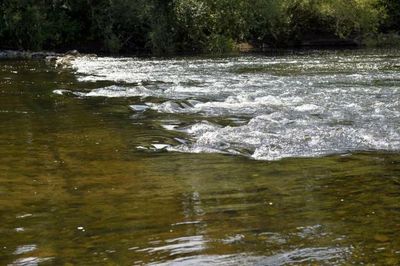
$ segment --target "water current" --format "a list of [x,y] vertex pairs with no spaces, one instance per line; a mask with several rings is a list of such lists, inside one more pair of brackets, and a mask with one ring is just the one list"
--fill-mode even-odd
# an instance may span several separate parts
[[223,57],[186,57],[164,58],[122,57],[78,57],[63,69],[39,60],[0,60],[0,265],[280,265],[400,265],[400,50],[349,50],[343,51],[289,51],[266,54]]
[[[131,107],[133,112],[145,116],[149,112],[156,112],[166,114],[176,114],[173,118],[160,122],[163,129],[184,133],[185,138],[152,147],[158,149],[187,152],[214,152],[243,155],[259,160],[275,160],[287,157],[309,157],[348,153],[356,151],[400,151],[400,89],[398,85],[399,79],[400,60],[397,54],[357,54],[326,52],[306,55],[296,54],[281,56],[251,56],[218,59],[189,59],[185,58],[168,60],[128,58],[97,58],[83,57],[73,61],[72,65],[80,81],[112,81],[118,84],[86,91],[72,92],[79,97],[115,97],[134,98]],[[185,114],[185,120],[180,119],[180,114]]]

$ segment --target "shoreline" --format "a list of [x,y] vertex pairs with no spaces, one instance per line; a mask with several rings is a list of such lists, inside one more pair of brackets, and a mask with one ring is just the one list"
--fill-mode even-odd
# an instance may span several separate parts
[[65,52],[49,51],[45,50],[41,51],[17,50],[7,49],[0,49],[0,60],[15,59],[22,59],[45,60],[51,61],[67,57],[93,56],[95,57],[99,56],[122,57],[168,57],[191,56],[210,56],[214,57],[223,56],[230,56],[254,54],[277,54],[297,52],[326,51],[356,50],[373,49],[400,49],[399,45],[358,45],[322,45],[319,43],[316,45],[308,43],[304,45],[285,47],[255,46],[247,43],[241,43],[237,44],[237,49],[229,52],[219,53],[189,52],[179,52],[168,54],[156,54],[149,52],[138,51],[114,53],[98,51],[98,52],[83,50],[83,52],[79,52],[78,50],[69,50]]
[[46,59],[52,57],[52,58],[56,58],[64,55],[64,54],[51,51],[38,51],[34,52],[26,50],[0,50],[0,59]]

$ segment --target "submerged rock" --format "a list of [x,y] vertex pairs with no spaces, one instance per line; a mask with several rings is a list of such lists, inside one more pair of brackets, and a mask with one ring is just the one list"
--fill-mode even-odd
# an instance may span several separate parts
[[67,51],[64,55],[79,56],[80,54],[78,50],[71,50]]
[[130,108],[135,111],[138,112],[143,112],[149,109],[150,107],[146,105],[131,105]]
[[389,242],[390,240],[391,239],[387,236],[382,234],[377,234],[374,236],[374,240],[376,240],[378,242]]
[[56,67],[60,67],[64,68],[65,67],[70,67],[72,65],[72,61],[76,58],[76,56],[67,54],[68,55],[64,55],[56,58],[58,59],[55,60],[55,65]]
[[168,144],[152,144],[153,147],[157,150],[164,150],[168,148],[169,147],[171,146]]
[[57,56],[55,60],[55,66],[58,67],[67,68],[72,66],[72,61],[80,57],[91,57],[89,58],[97,57],[97,55],[95,54],[82,54],[80,53],[76,50],[70,50],[72,51],[68,51],[62,55]]

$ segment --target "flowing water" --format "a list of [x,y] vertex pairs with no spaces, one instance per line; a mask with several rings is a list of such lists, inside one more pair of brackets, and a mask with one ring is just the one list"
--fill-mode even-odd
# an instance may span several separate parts
[[400,265],[400,50],[360,50],[355,51],[314,51],[216,58],[181,57],[177,58],[80,57],[72,61],[71,67],[61,69],[41,61],[11,60],[0,62],[0,265],[334,265]]

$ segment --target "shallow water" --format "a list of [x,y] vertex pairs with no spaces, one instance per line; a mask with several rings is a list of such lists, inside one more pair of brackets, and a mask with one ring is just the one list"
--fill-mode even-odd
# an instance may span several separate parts
[[74,62],[74,69],[57,69],[38,61],[0,61],[0,215],[2,223],[0,231],[0,265],[311,265],[398,265],[400,261],[400,147],[399,133],[400,53],[396,51],[328,51],[259,56],[212,58],[142,59],[134,58],[83,58]]
[[[81,58],[72,62],[80,81],[112,81],[120,84],[97,88],[87,92],[73,92],[73,94],[86,98],[91,97],[137,97],[131,107],[137,113],[146,115],[150,113],[172,114],[173,119],[160,117],[159,122],[165,129],[190,135],[190,140],[166,143],[171,146],[156,146],[174,151],[193,152],[215,152],[244,155],[261,160],[274,160],[289,157],[308,157],[368,150],[400,151],[400,95],[399,78],[400,56],[399,52],[387,52],[379,54],[363,53],[326,53],[298,54],[282,56],[253,56],[217,59],[190,59],[185,58],[169,60],[126,58]],[[56,93],[66,93],[58,89]]]

